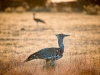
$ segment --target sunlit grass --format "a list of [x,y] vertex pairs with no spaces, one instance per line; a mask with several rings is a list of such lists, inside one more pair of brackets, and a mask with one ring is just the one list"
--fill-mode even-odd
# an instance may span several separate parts
[[[27,13],[0,13],[1,18],[0,22],[2,22],[2,25],[0,25],[0,75],[100,75],[100,46],[99,48],[100,40],[100,20],[99,22],[100,17],[99,15],[97,16],[91,15],[93,16],[83,14],[67,13],[36,13],[36,17],[39,18],[40,18],[46,21],[47,25],[46,25],[39,23],[39,30],[36,31],[36,24],[33,20],[33,14],[29,12]],[[57,43],[57,39],[55,35],[56,34],[60,33],[70,34],[71,36],[64,39],[65,47],[65,51],[63,56],[64,57],[59,60],[56,61],[56,66],[53,68],[45,69],[43,68],[44,62],[45,61],[39,60],[35,60],[25,63],[24,60],[31,54],[38,51],[43,48],[48,47],[58,47]],[[45,14],[45,18],[44,16]]]
[[67,61],[61,61],[58,63],[56,63],[56,66],[52,68],[43,68],[41,65],[43,64],[36,62],[30,62],[26,63],[22,61],[22,57],[16,58],[15,60],[12,56],[12,59],[5,60],[7,61],[5,62],[0,62],[1,66],[0,67],[1,68],[0,73],[2,75],[99,75],[100,73],[100,66],[97,66],[97,65],[93,63],[89,63],[85,61],[84,62],[84,58],[80,59],[72,60],[65,62]]

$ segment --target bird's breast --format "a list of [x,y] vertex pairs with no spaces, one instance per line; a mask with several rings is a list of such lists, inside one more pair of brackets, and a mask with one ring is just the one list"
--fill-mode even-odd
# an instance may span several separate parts
[[52,60],[56,60],[62,57],[62,54],[55,54],[57,55],[53,55],[46,58],[44,59]]

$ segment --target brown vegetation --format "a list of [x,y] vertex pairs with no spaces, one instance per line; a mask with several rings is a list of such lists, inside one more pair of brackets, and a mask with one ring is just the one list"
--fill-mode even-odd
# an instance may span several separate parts
[[90,64],[85,61],[83,60],[85,59],[71,60],[69,63],[68,61],[66,62],[64,61],[63,63],[61,60],[59,64],[58,62],[54,68],[49,68],[47,69],[43,68],[40,66],[41,64],[37,62],[27,63],[25,63],[19,60],[23,59],[21,58],[18,59],[13,60],[15,59],[13,59],[7,62],[0,63],[1,64],[2,64],[0,67],[1,71],[0,69],[0,75],[41,75],[39,74],[44,75],[99,75],[100,73],[100,66],[98,66],[95,64],[94,63]]
[[[93,16],[95,15],[90,15],[70,13],[36,13],[36,16],[46,21],[47,25],[46,25],[39,23],[39,30],[36,30],[36,24],[33,20],[33,13],[27,12],[29,13],[0,13],[0,58],[0,75],[100,75],[100,30],[100,17],[99,15]],[[57,34],[58,33],[67,33],[71,35],[71,36],[65,39],[65,51],[63,56],[64,57],[56,61],[56,66],[53,68],[46,68],[48,69],[43,68],[44,62],[43,60],[35,60],[25,63],[24,60],[31,54],[45,47],[58,47],[57,42],[57,40],[55,34]],[[45,14],[45,18],[44,16]]]

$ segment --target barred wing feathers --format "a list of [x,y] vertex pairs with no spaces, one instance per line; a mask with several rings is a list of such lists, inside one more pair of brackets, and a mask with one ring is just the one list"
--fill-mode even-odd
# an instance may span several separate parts
[[34,59],[43,59],[52,60],[56,60],[62,57],[63,55],[62,54],[64,53],[62,53],[60,48],[45,48],[37,52],[30,55],[27,59],[28,61]]

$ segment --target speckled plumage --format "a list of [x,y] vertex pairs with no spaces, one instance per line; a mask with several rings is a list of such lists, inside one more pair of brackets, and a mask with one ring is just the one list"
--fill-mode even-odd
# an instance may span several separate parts
[[29,59],[32,60],[30,58],[36,59],[40,59],[53,60],[57,60],[58,58],[58,54],[61,58],[62,57],[62,53],[60,48],[45,48],[43,49],[42,49],[39,51],[30,55],[28,58],[29,61]]
[[64,37],[68,36],[70,35],[60,34],[55,35],[57,36],[58,40],[58,42],[59,48],[51,47],[53,48],[46,48],[42,49],[39,51],[30,55],[25,61],[29,61],[33,59],[45,59],[47,64],[48,61],[53,61],[51,63],[55,61],[56,60],[60,59],[63,55],[64,49],[64,45],[63,41]]

